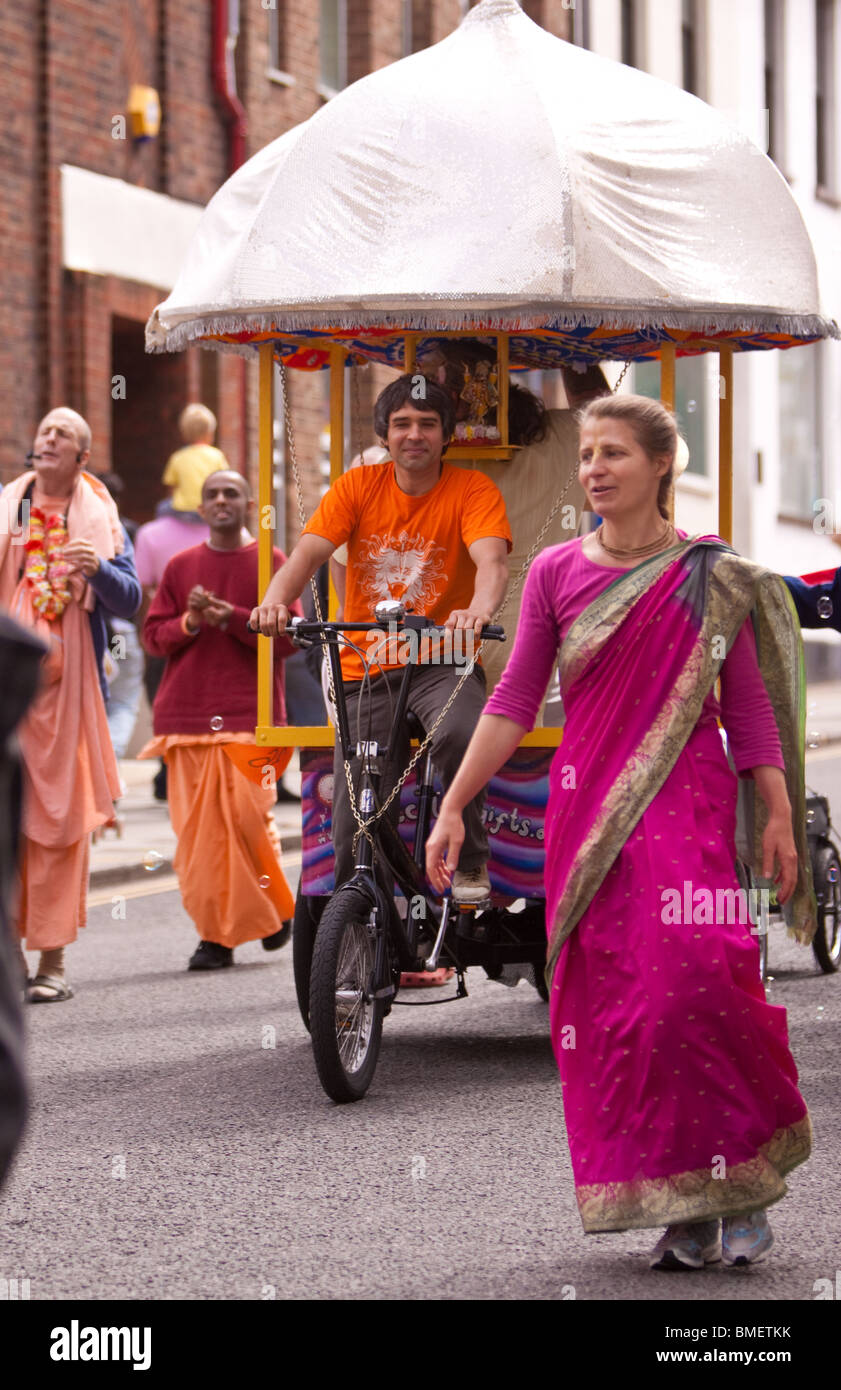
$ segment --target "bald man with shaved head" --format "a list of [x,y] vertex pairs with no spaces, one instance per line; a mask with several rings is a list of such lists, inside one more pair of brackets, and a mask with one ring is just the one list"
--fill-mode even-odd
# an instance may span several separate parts
[[[233,965],[233,948],[258,938],[269,951],[289,941],[294,902],[281,866],[280,843],[272,813],[276,797],[276,782],[292,751],[260,748],[253,742],[257,718],[257,637],[247,627],[258,593],[258,549],[246,526],[254,506],[248,481],[234,470],[221,470],[204,480],[200,513],[209,528],[209,540],[176,554],[167,564],[144,624],[143,643],[151,654],[167,659],[153,707],[155,737],[140,756],[166,758],[170,817],[179,842],[174,862],[185,908],[194,921],[200,941],[187,966],[192,971],[209,971]],[[285,723],[283,658],[295,649],[286,637],[274,644],[274,723]],[[274,570],[286,563],[284,554],[274,549]]]
[[41,952],[35,979],[28,982],[28,1002],[59,1002],[73,997],[65,972],[64,951],[85,924],[90,832],[111,820],[121,785],[106,718],[107,688],[103,665],[107,637],[106,614],[130,620],[139,607],[142,592],[134,569],[132,547],[107,488],[87,468],[92,443],[89,425],[76,411],[64,406],[51,410],[39,424],[29,458],[33,467],[6,487],[0,499],[0,602],[46,643],[40,692],[19,728],[24,777],[18,930],[27,948]]

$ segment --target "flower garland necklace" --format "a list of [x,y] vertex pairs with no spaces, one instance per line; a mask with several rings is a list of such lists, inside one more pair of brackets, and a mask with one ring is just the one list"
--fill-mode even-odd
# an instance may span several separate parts
[[61,557],[68,536],[65,517],[55,514],[47,515],[41,508],[31,506],[29,522],[29,538],[26,543],[25,577],[32,592],[33,606],[42,617],[51,622],[60,617],[71,598],[69,579],[71,568]]

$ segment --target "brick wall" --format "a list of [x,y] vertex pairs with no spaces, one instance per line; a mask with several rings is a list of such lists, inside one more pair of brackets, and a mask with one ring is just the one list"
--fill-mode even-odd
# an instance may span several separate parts
[[[142,353],[142,324],[165,292],[131,282],[62,271],[61,257],[60,164],[74,164],[188,201],[206,204],[229,172],[229,124],[212,84],[212,0],[43,0],[3,6],[0,21],[7,98],[0,140],[0,254],[3,266],[0,390],[7,405],[0,428],[0,480],[18,473],[39,417],[58,402],[79,409],[92,424],[95,464],[102,472],[113,467],[127,478],[126,511],[144,520],[162,493],[159,480],[165,458],[178,441],[175,422],[180,409],[190,399],[205,399],[219,418],[218,442],[232,463],[257,481],[257,370],[238,357],[197,350],[170,358]],[[319,6],[316,0],[276,0],[283,70],[291,80],[270,72],[270,13],[259,0],[241,0],[236,82],[248,114],[247,151],[250,155],[320,109]],[[348,76],[350,81],[403,56],[403,0],[348,0]],[[323,374],[291,372],[290,387],[298,454],[306,481],[305,507],[311,511],[320,492],[320,434],[330,418]],[[124,115],[129,89],[134,82],[158,88],[164,115],[159,139],[142,145],[115,138],[115,117]],[[412,0],[412,50],[444,38],[460,22],[460,0]],[[351,452],[373,440],[370,422],[374,398],[391,374],[372,366],[351,395]],[[568,34],[572,14],[560,0],[526,0],[524,8],[554,33]],[[287,491],[289,541],[298,534],[297,506],[291,487]],[[126,399],[112,398],[113,375],[125,376]]]
[[37,6],[12,5],[5,8],[1,22],[4,58],[0,78],[4,114],[0,127],[0,260],[2,279],[0,286],[0,397],[4,404],[0,421],[0,463],[5,464],[4,481],[19,472],[34,432],[32,426],[41,413],[42,394],[39,379],[45,356],[39,333],[40,307],[39,271],[43,256],[39,232],[40,196],[38,127],[39,123],[37,66],[39,17]]

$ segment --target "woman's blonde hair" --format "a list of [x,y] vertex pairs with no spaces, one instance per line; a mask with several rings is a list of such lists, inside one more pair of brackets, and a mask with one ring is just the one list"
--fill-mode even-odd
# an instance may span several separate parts
[[186,406],[180,414],[178,424],[181,435],[186,443],[193,443],[210,435],[211,439],[216,436],[217,420],[213,412],[207,407],[198,403],[193,403]]
[[577,414],[579,429],[596,419],[615,419],[627,424],[631,429],[637,442],[652,461],[662,458],[669,458],[669,469],[660,479],[657,499],[658,511],[668,520],[668,495],[673,483],[678,434],[674,415],[657,400],[639,395],[624,394],[598,397]]

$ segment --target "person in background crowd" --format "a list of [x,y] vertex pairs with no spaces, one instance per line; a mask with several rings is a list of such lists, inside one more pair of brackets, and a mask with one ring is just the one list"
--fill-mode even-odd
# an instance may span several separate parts
[[[65,406],[50,412],[38,425],[32,457],[34,468],[9,484],[0,498],[0,600],[17,620],[36,632],[47,644],[42,689],[21,724],[19,736],[24,769],[24,800],[18,928],[28,947],[40,951],[39,967],[27,995],[30,1002],[57,1002],[73,997],[65,976],[64,951],[85,924],[90,832],[111,820],[121,787],[106,718],[107,687],[103,668],[107,613],[129,618],[137,611],[141,597],[130,541],[109,492],[95,476],[85,471],[92,439],[86,420]],[[21,509],[28,507],[28,539],[19,530]]]
[[173,488],[169,504],[175,514],[196,513],[200,507],[204,480],[212,473],[229,468],[227,458],[214,444],[217,426],[216,416],[205,405],[194,403],[186,406],[179,416],[179,429],[185,445],[172,454],[167,462],[162,478],[164,485]]
[[[144,620],[159,585],[168,561],[181,551],[206,542],[209,538],[209,528],[198,513],[193,511],[175,513],[167,501],[164,510],[154,520],[139,527],[136,539],[136,563],[138,576],[143,587],[143,604],[138,622],[142,634]],[[154,656],[146,650],[143,680],[149,705],[153,704],[164,671],[165,659]],[[154,796],[158,801],[167,801],[166,765],[162,759],[153,781]]]
[[[125,757],[135,726],[140,705],[143,679],[144,658],[135,620],[108,614],[106,620],[108,642],[105,655],[105,672],[108,683],[108,724],[116,757],[119,761]],[[124,488],[123,480],[114,472],[101,477],[119,510]],[[133,543],[138,530],[136,523],[120,515],[121,522]]]
[[[235,947],[259,938],[267,951],[277,949],[290,939],[294,901],[281,866],[280,841],[272,816],[277,780],[292,750],[257,748],[252,739],[257,720],[257,636],[246,626],[258,594],[258,548],[244,527],[253,504],[247,480],[231,470],[214,473],[204,483],[200,510],[210,529],[209,541],[176,554],[167,564],[143,626],[146,649],[167,663],[154,703],[154,738],[140,756],[164,756],[168,768],[170,816],[178,841],[174,863],[185,907],[201,937],[187,969],[203,972],[231,966]],[[283,658],[294,649],[288,637],[277,642],[274,657],[274,720],[285,723]],[[286,557],[275,549],[275,565],[282,568]]]
[[801,626],[808,629],[831,628],[841,633],[841,567],[799,577],[784,576],[785,582],[790,590]]

